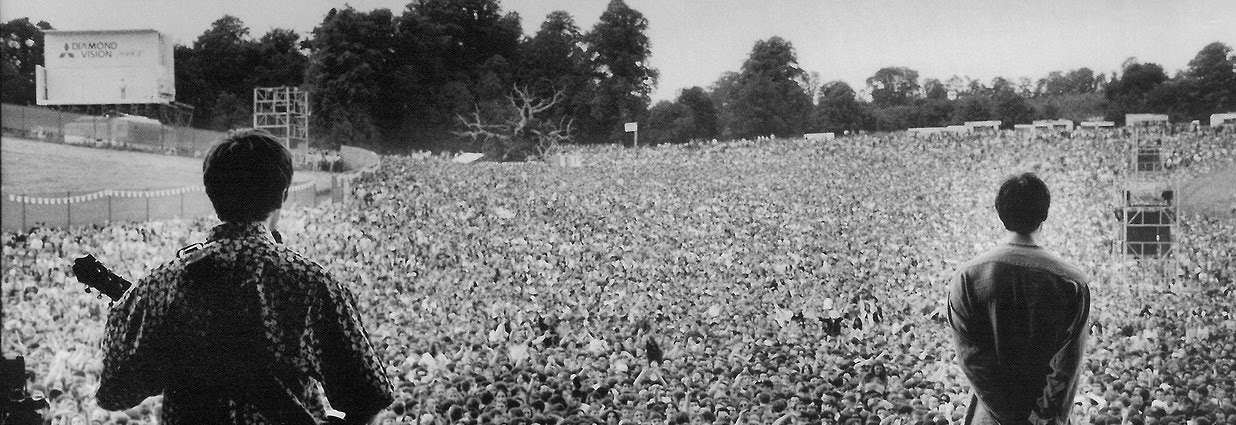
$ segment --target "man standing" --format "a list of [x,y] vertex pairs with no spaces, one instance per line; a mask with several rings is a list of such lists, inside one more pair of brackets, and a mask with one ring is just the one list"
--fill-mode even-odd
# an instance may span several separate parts
[[974,391],[966,417],[966,424],[1068,424],[1088,330],[1090,295],[1087,280],[1082,273],[1039,245],[1035,239],[1048,215],[1050,194],[1044,182],[1030,172],[1004,180],[995,200],[997,213],[1010,234],[1006,242],[963,265],[953,280],[949,297],[949,322],[952,328],[959,362]]
[[97,398],[99,407],[117,411],[137,405],[150,396],[163,394],[162,424],[314,424],[326,420],[322,388],[331,407],[345,413],[346,423],[365,424],[393,401],[393,391],[362,325],[353,294],[316,263],[275,242],[265,222],[283,205],[292,179],[292,159],[287,149],[267,132],[247,130],[235,132],[210,150],[204,162],[203,183],[221,224],[212,229],[205,244],[188,247],[172,261],[152,271],[119,300],[109,314],[104,341],[105,358]]

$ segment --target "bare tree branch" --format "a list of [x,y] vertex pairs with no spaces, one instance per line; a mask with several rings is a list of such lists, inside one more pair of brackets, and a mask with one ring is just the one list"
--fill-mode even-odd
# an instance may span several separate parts
[[457,136],[468,137],[474,141],[480,141],[486,145],[485,149],[500,149],[503,161],[509,159],[520,151],[527,152],[533,149],[542,159],[557,153],[559,144],[572,140],[573,121],[562,118],[555,122],[538,117],[566,98],[565,89],[556,89],[550,99],[538,98],[526,87],[513,86],[511,94],[507,96],[509,109],[501,124],[486,124],[478,107],[468,116],[456,115],[464,130],[452,132]]

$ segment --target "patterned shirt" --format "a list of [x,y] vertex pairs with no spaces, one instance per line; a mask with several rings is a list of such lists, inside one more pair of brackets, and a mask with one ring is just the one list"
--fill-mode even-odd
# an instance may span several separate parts
[[107,317],[104,366],[97,395],[98,406],[117,411],[137,405],[150,396],[163,394],[163,423],[169,425],[188,423],[235,424],[299,423],[324,420],[323,388],[331,408],[365,418],[393,403],[393,389],[361,323],[353,294],[315,263],[273,241],[263,223],[223,223],[212,230],[204,247],[159,267],[118,300]]

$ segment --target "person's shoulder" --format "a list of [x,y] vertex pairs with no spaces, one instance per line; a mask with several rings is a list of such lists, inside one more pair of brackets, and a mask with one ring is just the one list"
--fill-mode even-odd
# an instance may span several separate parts
[[167,284],[171,283],[179,277],[189,263],[182,257],[177,256],[156,266],[145,276],[138,280],[139,286],[151,286]]
[[322,265],[291,248],[281,244],[272,244],[268,254],[277,260],[277,263],[287,271],[301,275],[307,275],[315,277],[327,277],[330,275]]
[[1077,267],[1063,259],[1054,253],[1044,250],[1042,253],[1042,260],[1045,263],[1043,268],[1065,280],[1070,281],[1088,287],[1090,279],[1084,272]]
[[1007,244],[1002,244],[968,261],[959,267],[959,273],[967,273],[994,263],[998,263],[1016,267],[1040,270],[1083,285],[1088,285],[1089,278],[1079,269],[1061,258],[1057,255],[1041,247],[1032,247]]
[[1010,256],[1012,251],[1010,246],[1003,244],[986,251],[967,261],[958,267],[958,273],[966,273],[988,264],[994,263],[1005,262]]

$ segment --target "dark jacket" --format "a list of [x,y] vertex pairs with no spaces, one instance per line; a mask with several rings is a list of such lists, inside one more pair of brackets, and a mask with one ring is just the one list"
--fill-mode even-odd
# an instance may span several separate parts
[[1087,280],[1079,271],[1040,247],[1006,243],[963,265],[953,280],[949,298],[949,322],[952,327],[959,361],[977,396],[967,414],[966,423],[1011,425],[1035,423],[1068,423],[1088,331],[1090,293]]

